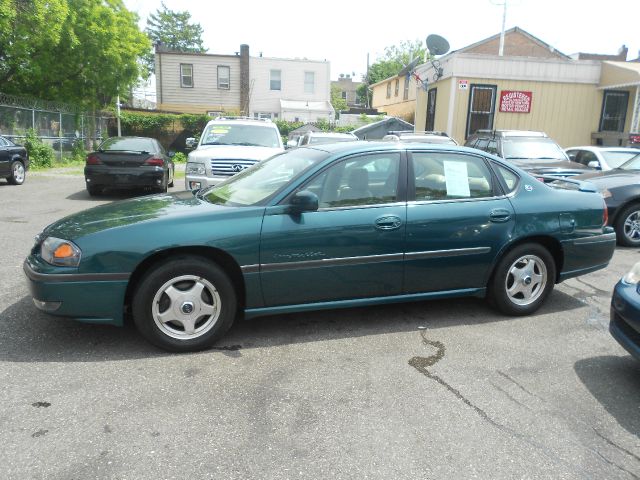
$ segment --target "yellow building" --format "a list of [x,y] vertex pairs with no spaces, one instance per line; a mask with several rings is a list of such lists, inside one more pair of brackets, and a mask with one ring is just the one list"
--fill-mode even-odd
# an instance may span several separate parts
[[[506,32],[504,56],[497,56],[499,36],[493,37],[440,57],[435,65],[425,63],[417,68],[411,83],[417,86],[414,107],[414,123],[416,131],[427,130],[444,131],[462,144],[470,134],[479,129],[511,129],[544,131],[564,147],[593,144],[614,145],[626,145],[630,132],[637,132],[640,128],[640,63],[591,60],[575,60],[559,52],[544,42],[516,27]],[[394,78],[374,85],[374,99],[379,98],[388,84],[393,85]],[[373,106],[391,113],[394,109],[387,105],[378,105],[374,100]],[[403,105],[403,113],[409,110]]]

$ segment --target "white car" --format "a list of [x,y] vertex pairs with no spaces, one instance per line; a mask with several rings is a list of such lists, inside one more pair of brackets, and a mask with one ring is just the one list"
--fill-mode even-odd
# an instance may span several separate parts
[[[203,131],[196,149],[189,153],[185,173],[185,188],[190,191],[215,185],[265,159],[284,151],[282,140],[277,126],[269,120],[260,120],[241,117],[220,117],[208,122]],[[195,143],[195,139],[187,138],[187,146],[192,147]]]
[[636,148],[616,147],[581,146],[564,149],[571,160],[597,170],[608,171],[619,167],[626,162],[640,153],[640,149]]

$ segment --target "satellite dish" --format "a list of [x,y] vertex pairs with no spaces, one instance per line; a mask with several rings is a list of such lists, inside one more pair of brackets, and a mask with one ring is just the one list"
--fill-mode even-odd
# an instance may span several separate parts
[[402,76],[409,75],[413,72],[415,68],[418,64],[420,62],[420,58],[416,58],[404,67],[402,68],[398,74],[398,76]]
[[443,55],[447,53],[450,48],[449,44],[447,40],[441,36],[435,34],[431,34],[427,37],[426,42],[427,48],[432,55]]

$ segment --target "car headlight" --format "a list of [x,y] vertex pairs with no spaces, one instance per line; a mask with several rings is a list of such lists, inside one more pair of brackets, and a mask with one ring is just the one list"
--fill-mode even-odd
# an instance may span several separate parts
[[81,257],[81,250],[73,243],[69,241],[53,237],[48,237],[41,243],[41,256],[43,260],[52,265],[75,267],[79,265]]
[[601,193],[602,197],[606,199],[612,197],[612,193],[607,189],[603,189],[600,193]]
[[623,278],[623,282],[632,285],[638,284],[640,281],[640,262],[637,262],[631,269]]
[[199,163],[187,163],[186,168],[186,174],[205,175],[206,173],[205,167],[203,164]]

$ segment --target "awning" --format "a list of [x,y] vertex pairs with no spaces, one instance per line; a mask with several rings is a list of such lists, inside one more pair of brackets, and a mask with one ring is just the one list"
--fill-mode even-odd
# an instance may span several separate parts
[[600,82],[598,88],[602,90],[607,89],[617,89],[632,88],[640,86],[640,63],[630,62],[616,62],[604,61],[602,65]]

